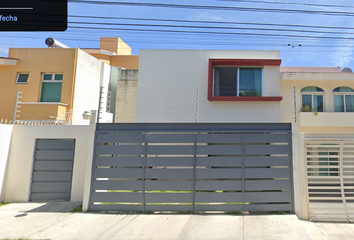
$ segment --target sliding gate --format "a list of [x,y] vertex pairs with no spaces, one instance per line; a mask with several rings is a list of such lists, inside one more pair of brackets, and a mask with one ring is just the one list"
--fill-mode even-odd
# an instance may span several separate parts
[[184,212],[200,212],[219,211],[242,212],[283,211],[293,212],[293,202],[291,124],[98,124],[97,128],[94,155],[89,209],[95,211],[136,211],[140,212],[155,211]]

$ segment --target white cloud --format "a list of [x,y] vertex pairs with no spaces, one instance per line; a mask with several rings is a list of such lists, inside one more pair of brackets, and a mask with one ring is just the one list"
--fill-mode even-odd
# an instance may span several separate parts
[[335,65],[343,67],[348,66],[349,63],[354,59],[353,55],[354,51],[354,47],[338,47],[337,46],[336,51],[333,55],[332,60],[335,64]]

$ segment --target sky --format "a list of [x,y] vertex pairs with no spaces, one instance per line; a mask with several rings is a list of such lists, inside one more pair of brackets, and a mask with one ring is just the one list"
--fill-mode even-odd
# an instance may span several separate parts
[[[46,47],[44,42],[47,37],[52,37],[70,47],[89,48],[99,48],[99,37],[120,37],[133,49],[133,54],[138,55],[140,49],[205,49],[228,50],[279,50],[282,58],[282,66],[350,67],[354,69],[354,2],[347,0],[287,0],[188,0],[171,1],[153,0],[103,0],[83,3],[78,0],[69,0],[68,7],[68,29],[64,32],[0,32],[0,56],[7,56],[9,48],[30,47]],[[175,4],[162,7],[156,7],[156,4]],[[183,7],[175,5],[190,5],[193,7]],[[121,3],[127,3],[136,5],[125,5]],[[142,6],[138,4],[149,3]],[[168,21],[155,20],[163,19]]]

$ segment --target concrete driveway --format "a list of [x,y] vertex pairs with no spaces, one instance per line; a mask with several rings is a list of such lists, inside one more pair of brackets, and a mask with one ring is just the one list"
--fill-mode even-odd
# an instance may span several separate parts
[[345,239],[354,239],[354,224],[316,223],[299,221],[295,215],[262,215],[256,216],[252,215],[238,216],[225,215],[171,214],[136,214],[132,215],[120,214],[76,213],[69,212],[80,203],[56,202],[53,203],[14,203],[0,207],[0,239],[14,239],[18,238],[64,240],[64,239],[105,240],[113,239],[118,240],[123,239],[131,240],[135,239],[152,240],[186,240],[190,239],[197,240],[205,240],[209,239],[216,240],[223,239],[276,240],[299,239],[303,240],[310,239],[324,239],[328,240]]

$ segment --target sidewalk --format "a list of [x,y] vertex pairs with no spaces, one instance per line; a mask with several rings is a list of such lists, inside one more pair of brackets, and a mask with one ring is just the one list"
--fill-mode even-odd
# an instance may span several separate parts
[[119,214],[73,213],[69,211],[80,204],[76,203],[57,202],[59,203],[18,203],[10,204],[0,207],[0,239],[13,239],[17,238],[63,240],[61,239],[107,240],[111,239],[118,240],[123,239],[131,240],[135,239],[152,240],[208,240],[231,239],[236,240],[243,239],[256,240],[319,239],[333,240],[340,239],[354,239],[354,224],[315,223],[303,221],[299,221],[295,215],[258,215],[234,216],[228,215],[152,214],[148,215],[142,214],[127,215]]

